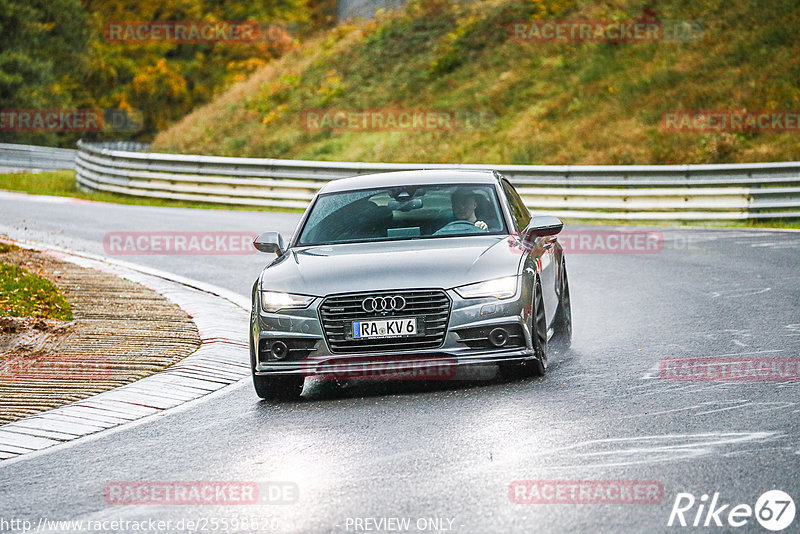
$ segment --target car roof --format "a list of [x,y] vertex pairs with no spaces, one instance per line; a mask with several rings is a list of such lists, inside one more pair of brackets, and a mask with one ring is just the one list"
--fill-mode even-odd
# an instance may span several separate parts
[[497,183],[497,178],[492,170],[413,170],[372,174],[332,180],[320,189],[320,193],[340,192],[375,188],[412,185],[459,184],[492,184]]

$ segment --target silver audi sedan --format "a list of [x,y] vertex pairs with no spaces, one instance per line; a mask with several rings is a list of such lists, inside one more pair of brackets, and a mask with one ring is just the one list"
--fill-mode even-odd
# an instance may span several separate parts
[[408,171],[368,175],[330,181],[315,197],[286,246],[280,233],[264,232],[253,243],[259,251],[278,255],[263,271],[253,287],[250,336],[251,365],[256,392],[263,399],[291,399],[301,396],[305,377],[430,377],[451,378],[449,370],[476,364],[498,364],[503,372],[515,376],[543,375],[547,366],[548,342],[554,338],[568,345],[572,330],[569,290],[564,254],[556,236],[564,226],[559,219],[546,216],[532,217],[516,190],[501,174],[491,171]]

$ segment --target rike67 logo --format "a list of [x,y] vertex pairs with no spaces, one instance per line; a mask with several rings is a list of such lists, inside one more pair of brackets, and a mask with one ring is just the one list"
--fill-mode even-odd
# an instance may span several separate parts
[[793,524],[796,513],[795,504],[791,496],[781,490],[771,490],[762,494],[756,501],[753,508],[748,504],[740,504],[734,505],[721,501],[719,493],[714,493],[709,501],[709,495],[703,494],[698,500],[692,493],[677,493],[669,518],[667,526],[698,527],[722,527],[728,530],[753,525],[753,517],[765,529],[772,531],[783,531]]

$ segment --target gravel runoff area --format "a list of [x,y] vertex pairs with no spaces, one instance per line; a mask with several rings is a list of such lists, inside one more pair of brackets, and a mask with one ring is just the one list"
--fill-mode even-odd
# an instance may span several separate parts
[[186,312],[160,294],[139,284],[104,271],[57,259],[54,254],[23,249],[14,249],[0,255],[0,262],[19,266],[50,280],[62,291],[72,308],[74,321],[6,317],[0,317],[0,423],[12,422],[33,414],[59,407],[135,381],[164,369],[192,354],[201,345],[197,327]]

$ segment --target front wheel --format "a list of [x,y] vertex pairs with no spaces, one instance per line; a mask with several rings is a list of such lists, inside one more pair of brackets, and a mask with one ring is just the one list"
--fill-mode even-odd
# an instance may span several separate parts
[[[255,372],[257,360],[256,347],[254,340],[257,335],[255,330],[248,333],[251,368],[254,386],[257,394],[261,399],[268,400],[295,400],[299,398],[302,392],[305,377],[301,376],[257,376]],[[255,324],[256,319],[255,314],[256,301],[254,299],[253,310],[251,313],[251,325]]]
[[532,314],[532,324],[531,335],[535,358],[534,359],[521,362],[510,362],[501,364],[501,372],[507,376],[518,378],[524,378],[534,376],[542,376],[545,374],[547,365],[547,324],[540,280],[537,277],[534,291],[535,293],[533,301]]
[[300,397],[303,389],[304,381],[304,376],[276,376],[274,377],[253,375],[253,380],[256,392],[259,397],[265,400],[279,400],[283,401],[296,400]]

